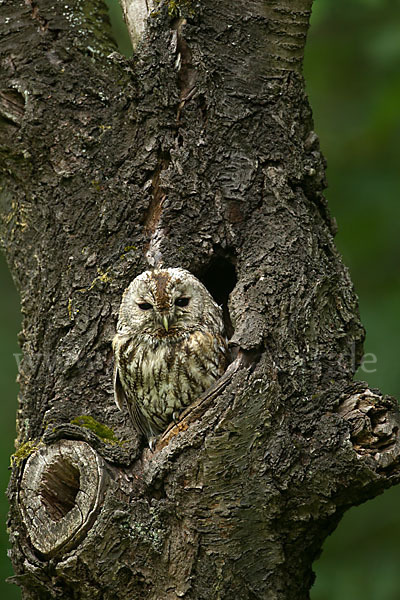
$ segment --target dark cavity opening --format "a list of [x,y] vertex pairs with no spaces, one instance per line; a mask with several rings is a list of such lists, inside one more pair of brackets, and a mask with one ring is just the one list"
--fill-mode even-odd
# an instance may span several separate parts
[[224,256],[218,255],[212,258],[210,262],[204,270],[199,273],[199,278],[209,291],[218,304],[222,306],[226,334],[228,338],[232,337],[234,331],[230,317],[228,307],[229,296],[237,282],[237,278],[235,268],[232,261]]
[[55,462],[51,463],[43,473],[40,485],[39,492],[42,502],[51,519],[57,521],[65,517],[70,510],[74,507],[76,497],[80,487],[80,473],[78,469],[66,460],[60,457]]

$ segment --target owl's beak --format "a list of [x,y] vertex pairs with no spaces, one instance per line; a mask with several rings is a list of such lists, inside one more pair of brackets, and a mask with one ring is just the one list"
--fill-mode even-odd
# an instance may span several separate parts
[[162,319],[163,325],[166,331],[168,332],[169,326],[168,316],[167,315],[163,315]]

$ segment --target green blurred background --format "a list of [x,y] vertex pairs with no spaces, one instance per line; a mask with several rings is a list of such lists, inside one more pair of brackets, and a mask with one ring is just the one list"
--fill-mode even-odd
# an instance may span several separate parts
[[[314,114],[315,128],[320,137],[322,149],[328,161],[328,198],[331,210],[339,225],[337,243],[351,272],[360,300],[361,317],[367,330],[365,351],[376,356],[376,363],[368,362],[357,377],[400,399],[400,372],[398,365],[397,345],[400,338],[400,165],[399,156],[400,134],[400,0],[315,0],[305,59],[305,78]],[[400,485],[362,506],[350,510],[325,544],[321,558],[315,564],[317,579],[311,593],[312,600],[400,600]],[[9,457],[13,450],[17,388],[15,381],[17,366],[14,354],[19,353],[16,338],[20,325],[18,298],[5,264],[1,256],[0,277],[2,293],[0,297],[0,358],[1,362],[0,387],[5,406],[0,426],[1,489],[7,486]],[[3,582],[12,572],[6,553],[8,542],[3,526],[0,538],[0,597],[9,600],[20,598],[19,589]],[[130,49],[116,0],[108,0],[113,27],[122,52],[129,55]],[[5,496],[0,494],[1,523],[6,521],[7,504]]]

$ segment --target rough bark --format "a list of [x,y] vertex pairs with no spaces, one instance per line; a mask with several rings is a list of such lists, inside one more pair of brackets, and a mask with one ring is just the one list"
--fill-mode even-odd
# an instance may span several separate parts
[[[9,488],[12,559],[24,599],[232,599],[306,600],[313,578],[311,564],[346,509],[375,495],[399,480],[399,418],[396,401],[351,380],[362,353],[363,334],[353,287],[332,240],[336,229],[323,196],[324,168],[301,73],[311,0],[160,2],[151,13],[132,61],[115,55],[101,2],[31,0],[1,3],[1,238],[21,299],[23,315],[17,450]],[[112,361],[111,345],[122,291],[136,274],[157,264],[186,267],[202,279],[224,307],[231,345],[237,355],[225,376],[162,436],[153,454],[142,446],[125,415],[114,406],[111,385]]]

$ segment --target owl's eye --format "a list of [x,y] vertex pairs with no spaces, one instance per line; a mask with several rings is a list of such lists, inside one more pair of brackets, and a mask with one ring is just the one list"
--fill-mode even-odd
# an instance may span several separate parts
[[175,305],[179,307],[186,307],[189,303],[190,298],[184,297],[180,297],[175,300]]
[[139,308],[142,310],[148,310],[152,308],[152,305],[149,303],[138,303]]

